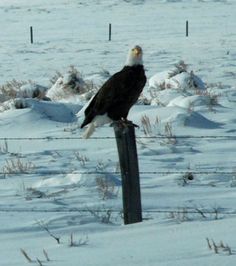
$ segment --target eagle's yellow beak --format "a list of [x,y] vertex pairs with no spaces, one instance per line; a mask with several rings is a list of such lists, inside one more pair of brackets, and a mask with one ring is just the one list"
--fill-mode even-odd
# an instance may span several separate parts
[[136,47],[132,49],[134,56],[139,56],[142,52],[142,50],[140,48]]

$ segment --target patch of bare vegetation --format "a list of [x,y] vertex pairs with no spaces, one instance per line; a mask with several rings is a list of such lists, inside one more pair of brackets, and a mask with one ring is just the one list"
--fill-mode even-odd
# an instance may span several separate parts
[[49,98],[55,101],[57,100],[61,100],[72,97],[74,95],[80,95],[81,99],[84,100],[88,100],[97,92],[98,88],[92,81],[85,81],[80,71],[74,66],[72,64],[66,74],[62,74],[61,72],[57,71],[54,76],[50,79],[50,81],[52,85],[50,89],[48,90],[47,95]]
[[115,182],[111,180],[111,179],[104,175],[100,176],[99,175],[96,179],[96,183],[98,192],[102,200],[111,199],[118,196],[119,190],[116,186]]
[[154,122],[155,123],[151,123],[150,119],[147,115],[143,115],[141,118],[141,124],[143,131],[146,136],[151,137],[159,136],[161,139],[161,144],[166,145],[164,144],[169,144],[173,145],[177,144],[177,139],[173,132],[172,126],[171,123],[168,122],[164,124],[164,129],[160,121],[157,115]]
[[204,91],[200,90],[195,90],[195,94],[198,95],[206,97],[208,100],[208,107],[210,111],[212,111],[214,107],[218,105],[219,104],[219,100],[220,94],[218,93],[211,92],[207,90]]
[[195,178],[194,174],[190,171],[187,171],[185,174],[184,173],[180,179],[178,179],[178,184],[182,186],[185,186],[189,184],[189,182],[194,180]]
[[188,67],[188,63],[187,65],[183,60],[181,60],[173,66],[175,66],[175,67],[172,71],[169,76],[170,78],[174,76],[183,72],[187,72]]
[[83,237],[82,237],[76,241],[74,238],[74,234],[72,233],[70,234],[69,243],[69,247],[78,247],[87,245],[89,240],[87,235]]
[[[5,84],[0,86],[0,95],[5,98],[4,101],[11,99],[16,98],[17,94],[17,93],[22,86],[27,84],[28,83],[24,81],[20,81],[13,79],[13,80],[8,82]],[[1,102],[3,102],[2,99]]]
[[85,155],[82,154],[78,151],[74,152],[74,153],[76,160],[78,160],[79,161],[81,166],[84,167],[86,166],[86,164],[89,160],[89,158]]
[[47,232],[47,234],[57,242],[57,244],[60,244],[61,243],[60,239],[62,238],[53,233],[52,232],[49,228],[47,224],[42,221],[37,221],[37,225],[42,229]]
[[2,170],[4,174],[4,178],[5,177],[9,175],[15,174],[19,174],[32,173],[32,172],[35,167],[35,165],[31,162],[22,160],[21,158],[16,158],[14,159],[7,159],[6,158],[5,163],[2,169]]
[[32,258],[26,250],[21,248],[20,251],[21,253],[27,261],[29,263],[34,263],[40,266],[43,266],[43,263],[51,261],[49,257],[48,253],[44,248],[42,253],[44,257],[43,259],[39,258],[41,259],[37,258],[33,259]]
[[206,238],[208,249],[213,251],[216,254],[220,254],[231,255],[235,254],[235,250],[234,252],[231,247],[227,244],[226,244],[222,241],[221,241],[218,243],[217,243],[212,239]]
[[152,134],[153,132],[151,123],[149,117],[147,115],[143,115],[141,118],[141,122],[142,128],[144,132],[144,134],[148,136]]
[[202,220],[218,220],[219,218],[219,209],[217,208],[213,208],[209,210],[205,209],[201,207],[187,208],[189,207],[182,207],[184,208],[179,208],[176,210],[168,212],[167,218],[174,221],[178,223],[180,223],[188,221],[192,221],[201,219]]
[[7,140],[4,140],[3,144],[1,145],[0,146],[0,154],[7,154],[9,151],[8,147],[8,143]]
[[46,96],[46,92],[48,88],[37,84],[31,81],[32,80],[26,81],[20,81],[13,79],[13,80],[8,82],[5,84],[0,86],[0,112],[3,112],[10,109],[20,109],[29,107],[26,101],[24,100],[27,98],[36,98],[40,100],[49,100]]
[[108,209],[92,209],[88,208],[88,212],[100,222],[103,223],[107,224],[111,224],[112,222],[112,218],[113,218],[112,214],[113,214],[112,210]]

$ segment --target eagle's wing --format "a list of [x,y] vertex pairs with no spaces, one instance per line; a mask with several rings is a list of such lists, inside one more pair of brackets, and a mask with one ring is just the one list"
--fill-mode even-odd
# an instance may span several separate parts
[[125,71],[124,69],[115,74],[109,79],[103,85],[95,96],[94,103],[90,102],[92,106],[94,104],[93,108],[95,108],[98,115],[99,114],[104,114],[110,107],[114,105],[122,98],[127,99],[125,98],[129,96],[130,91],[126,89],[131,88],[133,88],[135,84],[135,76],[132,70],[126,69]]
[[126,69],[122,69],[121,71],[114,74],[111,78],[107,80],[99,90],[92,100],[88,106],[85,111],[85,119],[81,127],[83,127],[92,121],[95,116],[105,114],[110,107],[115,105],[122,98],[126,99],[129,95],[129,91],[127,91],[127,88],[132,88],[135,84],[135,76],[132,70]]

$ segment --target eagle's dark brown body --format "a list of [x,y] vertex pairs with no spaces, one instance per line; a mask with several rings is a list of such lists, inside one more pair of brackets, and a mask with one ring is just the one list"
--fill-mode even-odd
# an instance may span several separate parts
[[121,71],[116,73],[111,78],[107,80],[94,97],[88,106],[85,111],[85,117],[84,121],[81,126],[81,128],[88,124],[92,122],[94,118],[98,115],[106,115],[112,120],[116,121],[122,119],[126,119],[129,111],[132,106],[138,99],[144,87],[146,82],[146,78],[143,65],[135,65],[133,66],[125,66]]

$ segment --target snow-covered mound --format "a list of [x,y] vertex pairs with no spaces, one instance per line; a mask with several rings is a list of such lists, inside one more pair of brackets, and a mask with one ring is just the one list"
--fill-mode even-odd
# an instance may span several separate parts
[[222,91],[212,90],[212,88],[208,88],[202,80],[196,75],[192,71],[188,72],[187,69],[187,65],[182,61],[181,61],[172,68],[172,69],[160,72],[151,77],[149,81],[147,92],[150,96],[150,105],[168,106],[166,107],[178,106],[187,109],[191,112],[195,108],[200,106],[211,109],[213,105],[218,105],[217,99],[218,95],[222,93]]
[[169,101],[170,102],[166,105],[169,106],[177,106],[182,107],[188,109],[194,108],[198,106],[207,106],[211,104],[211,99],[210,95],[194,95],[186,96],[180,95]]
[[76,115],[75,115],[81,108],[81,106],[77,104],[69,103],[65,103],[46,101],[39,101],[32,98],[17,98],[4,102],[0,107],[0,111],[4,111],[14,109],[20,109],[29,108],[37,112],[47,118],[53,121],[61,122],[65,123],[69,123],[77,121]]
[[52,177],[43,179],[35,183],[33,186],[35,188],[54,187],[61,186],[65,187],[68,186],[89,187],[88,188],[96,187],[97,185],[97,180],[105,178],[107,181],[117,185],[121,184],[120,180],[116,177],[112,175],[106,175],[102,174],[92,175],[85,173],[81,173],[75,171],[71,173],[64,176],[60,178],[56,177]]
[[32,82],[22,85],[16,93],[16,98],[36,98],[45,100],[49,100],[46,96],[46,92],[48,89],[48,88]]
[[77,101],[90,99],[94,93],[95,89],[95,87],[92,82],[88,81],[86,81],[82,78],[80,73],[73,67],[67,72],[67,73],[58,77],[58,78],[49,90],[47,91],[46,96],[52,100],[55,101],[72,101],[74,102],[76,98],[78,100]]
[[32,100],[27,102],[28,106],[29,106],[34,110],[42,114],[49,119],[54,121],[68,123],[75,122],[77,119],[75,114],[81,109],[81,105],[72,104],[60,103],[40,101],[32,101]]
[[193,112],[187,113],[189,112],[179,111],[181,112],[176,112],[170,115],[167,119],[163,120],[163,122],[168,123],[174,124],[180,126],[185,126],[197,128],[206,129],[215,129],[220,127],[221,125],[220,123],[212,121],[208,119],[201,114],[197,112]]
[[186,91],[187,90],[206,90],[205,85],[203,81],[197,76],[192,72],[194,71],[187,72],[187,67],[183,61],[180,61],[179,63],[175,65],[172,69],[158,73],[152,76],[149,80],[149,89],[152,90],[177,89]]
[[35,83],[31,81],[27,82],[19,82],[15,80],[11,80],[13,81],[9,82],[2,86],[0,96],[0,112],[1,112],[12,109],[20,109],[29,107],[28,104],[27,99],[34,99],[47,101],[51,100],[46,96],[46,90],[47,92],[48,88],[41,85]]
[[108,79],[112,76],[111,75],[108,70],[102,69],[101,71],[95,72],[94,72],[90,74],[85,77],[84,78],[85,82],[91,82],[95,84],[98,84],[100,86]]

